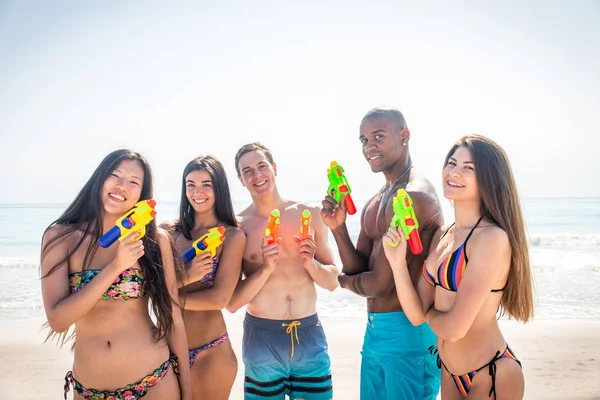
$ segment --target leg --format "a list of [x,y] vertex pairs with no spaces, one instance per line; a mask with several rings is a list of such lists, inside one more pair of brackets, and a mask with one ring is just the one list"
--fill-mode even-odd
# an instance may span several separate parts
[[216,346],[199,352],[191,369],[191,374],[193,394],[193,400],[228,400],[237,373],[238,365],[237,360],[229,340],[228,340]]
[[[286,360],[278,354],[277,348],[284,346],[273,332],[273,331],[249,324],[245,319],[242,344],[242,356],[244,364],[245,373],[244,390],[244,400],[251,400],[265,399],[272,400],[284,400],[288,389],[288,378],[289,374],[285,365],[279,360]],[[289,342],[285,342],[289,347]],[[283,336],[284,340],[288,338]]]
[[376,356],[368,351],[363,344],[360,378],[360,400],[372,400],[388,398],[385,390],[385,385],[383,370]]
[[322,327],[319,323],[299,330],[299,342],[293,359],[291,363],[290,390],[289,396],[291,400],[329,400],[333,398],[333,389],[331,373],[331,365],[326,338]]

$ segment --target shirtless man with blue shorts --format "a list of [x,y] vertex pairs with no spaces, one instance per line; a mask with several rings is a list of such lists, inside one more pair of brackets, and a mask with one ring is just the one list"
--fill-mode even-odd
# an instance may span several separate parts
[[439,390],[441,376],[434,356],[430,354],[428,348],[436,344],[436,338],[426,322],[414,327],[404,313],[396,295],[392,271],[384,253],[381,239],[390,225],[393,214],[392,199],[400,188],[406,189],[413,201],[424,251],[419,256],[407,251],[408,265],[413,283],[417,283],[434,233],[443,223],[439,202],[435,190],[430,182],[413,167],[408,145],[411,136],[401,111],[390,108],[376,108],[365,115],[361,123],[359,137],[364,155],[374,173],[382,172],[385,178],[385,184],[364,206],[361,217],[361,229],[355,247],[345,224],[346,214],[343,197],[339,204],[329,195],[324,200],[321,214],[325,223],[331,230],[338,246],[343,267],[339,280],[340,286],[366,298],[368,315],[362,351],[360,394],[361,400],[397,399],[435,399]]
[[[338,268],[333,264],[334,256],[328,241],[328,230],[319,215],[321,207],[306,203],[285,199],[280,196],[276,184],[277,167],[269,150],[259,143],[251,143],[240,148],[235,159],[239,179],[251,194],[252,204],[238,215],[241,229],[246,233],[247,239],[242,265],[244,279],[239,282],[227,309],[233,312],[247,304],[242,345],[242,355],[245,367],[245,380],[244,385],[245,399],[283,399],[286,394],[290,399],[323,400],[333,399],[333,393],[327,341],[316,311],[317,294],[315,284],[330,291],[338,287]],[[276,208],[280,213],[279,241],[264,235],[270,214]],[[302,240],[294,238],[300,234],[301,214],[307,208],[312,214],[310,226],[312,237]]]

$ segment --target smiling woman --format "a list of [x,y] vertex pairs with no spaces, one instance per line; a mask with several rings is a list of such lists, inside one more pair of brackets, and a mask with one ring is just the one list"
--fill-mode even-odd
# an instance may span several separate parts
[[[84,399],[104,398],[110,395],[117,399],[144,396],[148,399],[170,399],[190,398],[189,371],[187,367],[187,345],[180,311],[177,305],[176,277],[172,246],[168,236],[153,220],[146,226],[146,234],[140,239],[136,231],[117,244],[105,248],[99,247],[99,237],[114,226],[117,220],[140,200],[147,200],[153,198],[153,177],[149,164],[143,156],[130,150],[116,150],[104,158],[76,198],[62,215],[47,228],[43,236],[41,264],[43,302],[51,332],[49,337],[58,333],[64,343],[69,328],[74,324],[73,338],[75,334],[73,370],[65,376],[65,400],[70,386]],[[158,322],[155,326],[149,314],[149,299]],[[180,375],[179,384],[176,374],[178,359],[185,364],[179,368]]]

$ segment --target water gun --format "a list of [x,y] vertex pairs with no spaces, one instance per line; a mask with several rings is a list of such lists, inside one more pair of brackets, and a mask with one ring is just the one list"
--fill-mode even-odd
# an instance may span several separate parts
[[209,250],[213,259],[216,255],[216,249],[222,244],[225,239],[224,232],[225,234],[226,229],[223,225],[218,227],[209,228],[208,232],[192,243],[192,246],[183,254],[182,258],[184,263],[187,263],[197,256]]
[[280,213],[278,209],[274,209],[271,213],[269,217],[268,223],[264,235],[265,237],[270,236],[273,238],[267,243],[270,244],[277,242],[279,238],[278,234],[280,225]]
[[111,229],[98,240],[101,247],[106,248],[112,245],[117,239],[121,241],[126,237],[133,232],[139,232],[140,234],[136,240],[142,239],[146,232],[146,225],[151,222],[156,214],[154,208],[156,205],[156,201],[152,199],[139,201],[131,210],[117,220],[115,226]]
[[310,228],[311,214],[310,210],[306,209],[302,211],[301,217],[301,221],[300,234],[299,238],[301,241],[306,239],[309,237],[310,233]]
[[[394,215],[391,222],[391,226],[396,229],[400,226],[410,246],[411,252],[416,255],[422,252],[423,248],[418,231],[419,225],[412,205],[413,203],[411,198],[408,194],[405,189],[398,189],[397,194],[393,199],[393,205]],[[397,247],[400,242],[390,245],[393,247]]]
[[334,198],[339,204],[342,195],[346,194],[345,202],[347,212],[351,215],[356,214],[356,207],[351,196],[351,189],[344,173],[344,169],[336,162],[332,161],[327,172],[329,181],[328,194]]

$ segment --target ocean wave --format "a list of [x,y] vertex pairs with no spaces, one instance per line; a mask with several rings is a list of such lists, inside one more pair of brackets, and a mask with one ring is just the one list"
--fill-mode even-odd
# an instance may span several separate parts
[[577,234],[561,233],[559,234],[538,234],[530,235],[528,239],[530,246],[535,247],[553,248],[556,249],[565,248],[596,249],[600,249],[600,234]]

